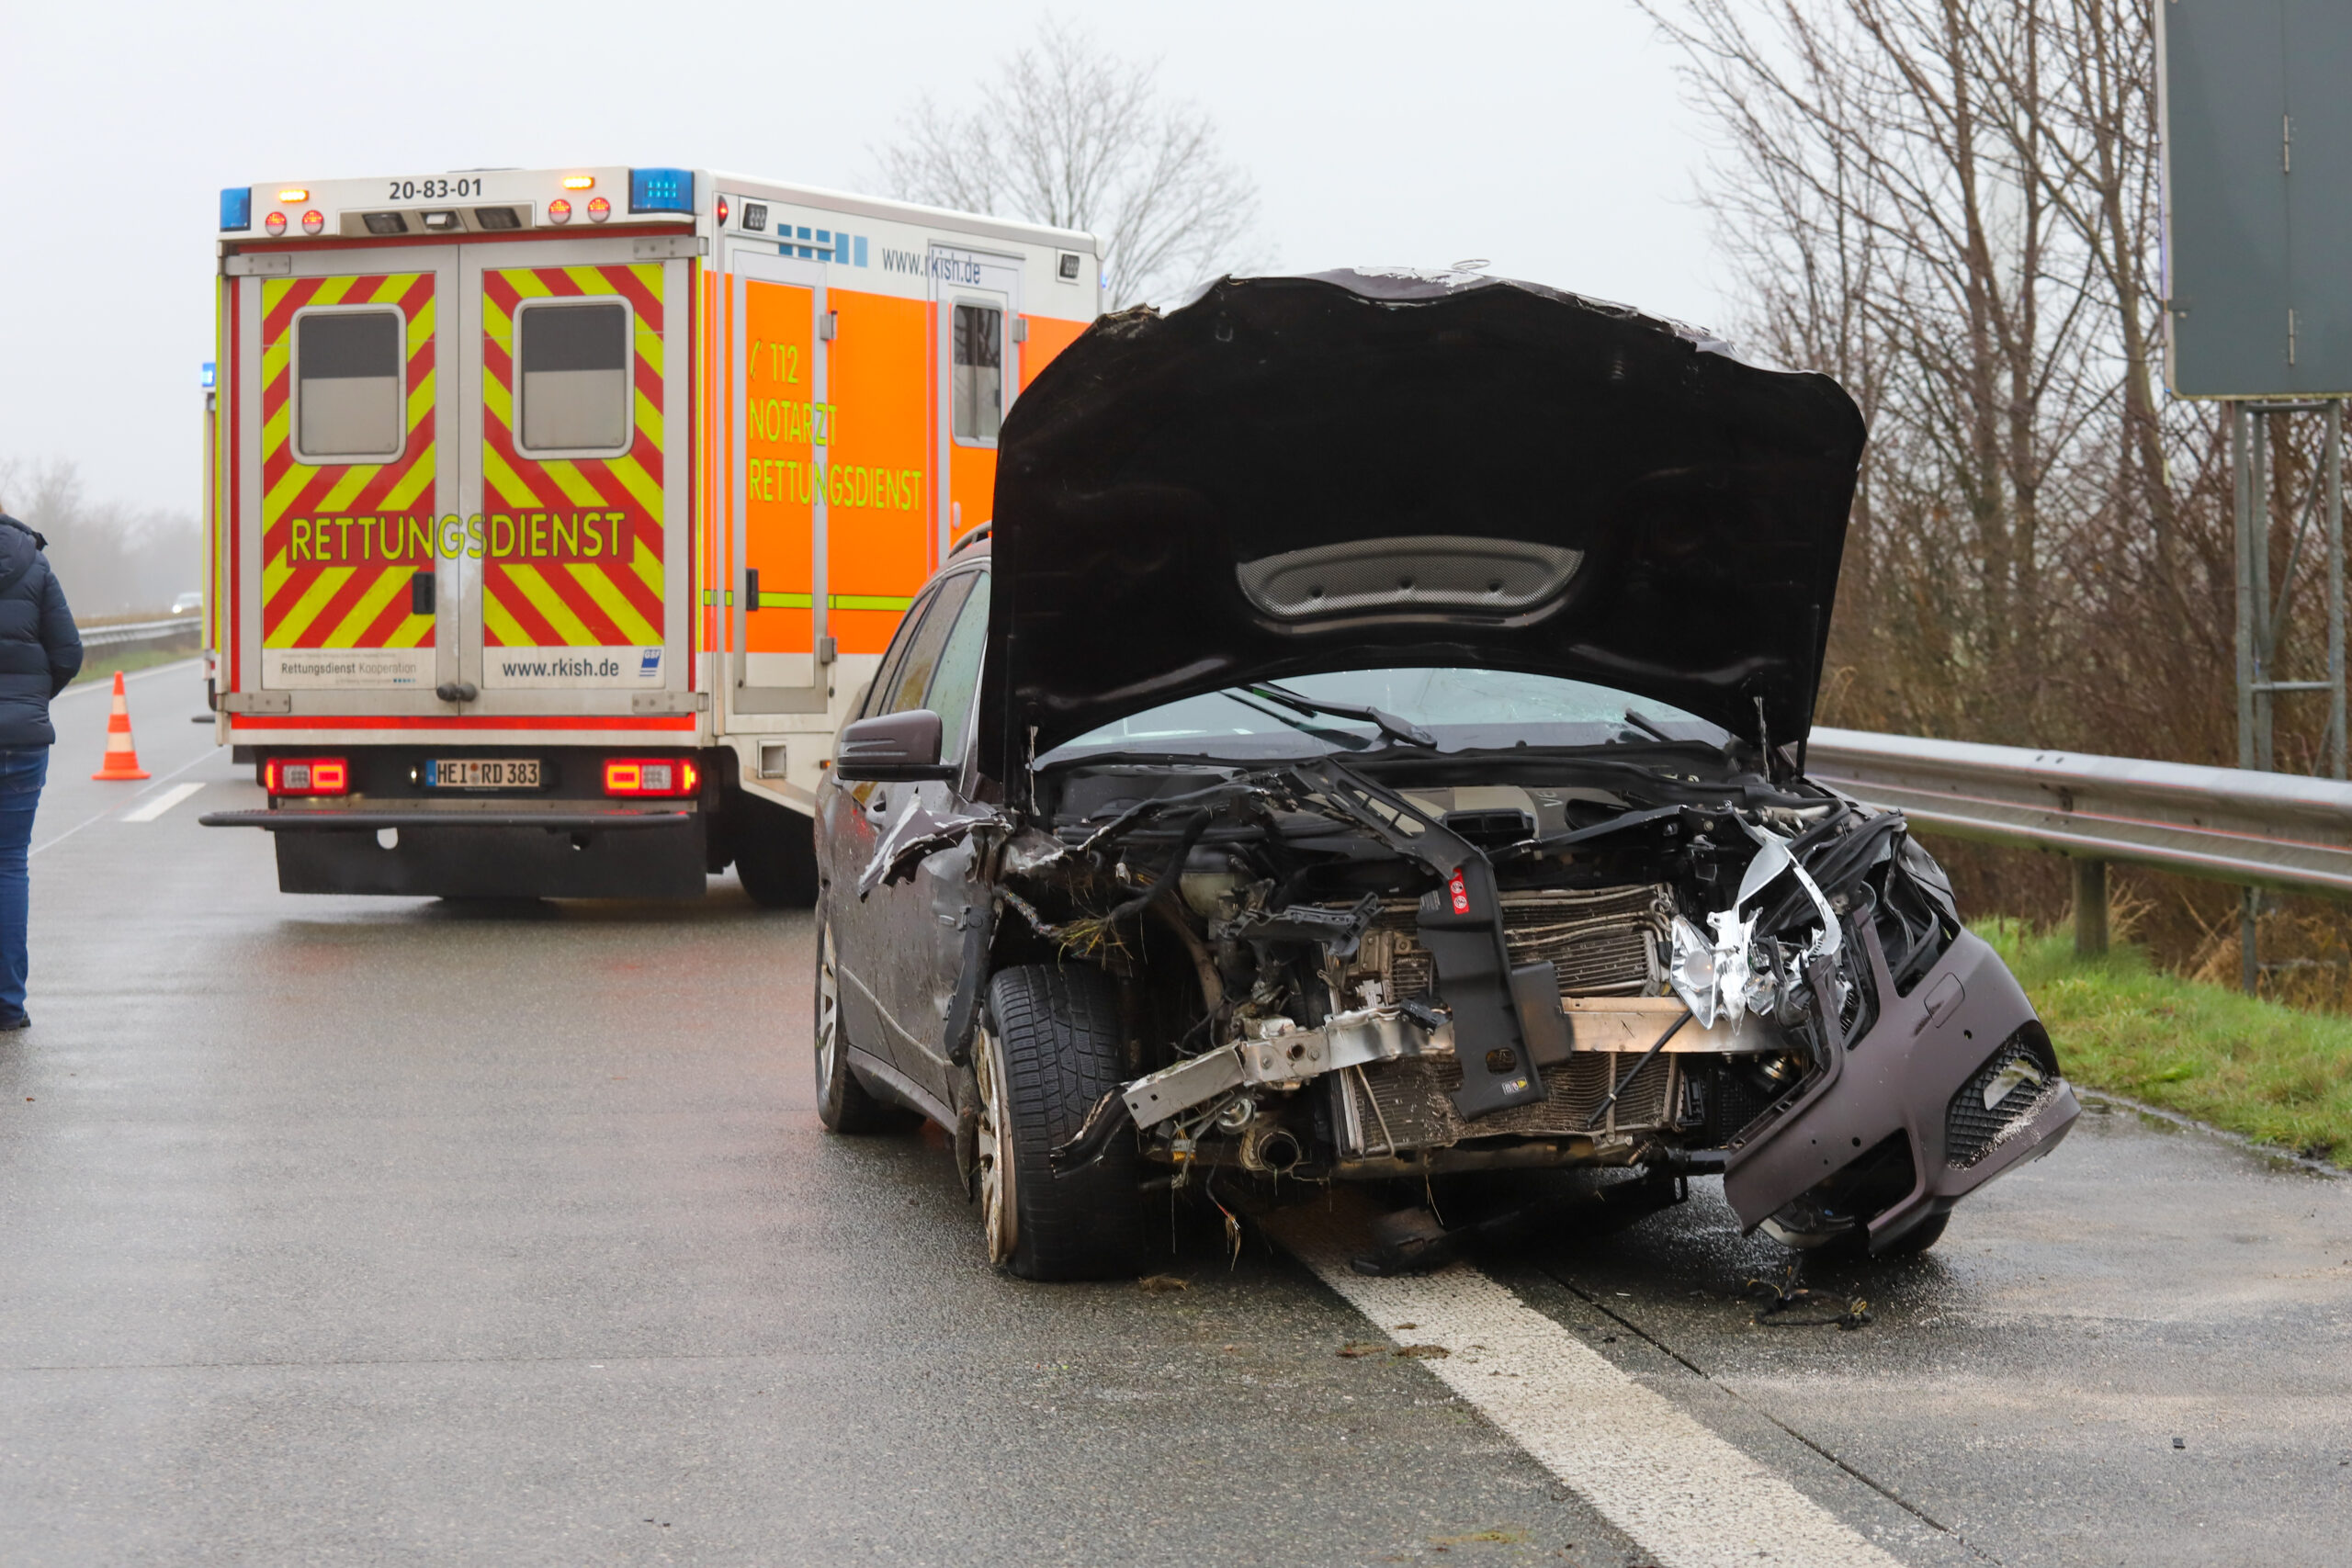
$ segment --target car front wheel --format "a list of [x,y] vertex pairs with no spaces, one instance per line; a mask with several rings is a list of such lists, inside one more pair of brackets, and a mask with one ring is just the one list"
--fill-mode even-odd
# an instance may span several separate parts
[[1093,1105],[1122,1081],[1124,1066],[1117,998],[1109,977],[1089,965],[1068,964],[1011,967],[995,976],[989,987],[989,1026],[976,1043],[982,1102],[979,1146],[981,1187],[991,1257],[1023,1278],[1049,1280],[1133,1277],[1143,1268],[1147,1234],[1140,1158],[1132,1136],[1118,1137],[1102,1158],[1084,1168],[1057,1175],[1048,1166],[1048,1151],[1074,1136]]

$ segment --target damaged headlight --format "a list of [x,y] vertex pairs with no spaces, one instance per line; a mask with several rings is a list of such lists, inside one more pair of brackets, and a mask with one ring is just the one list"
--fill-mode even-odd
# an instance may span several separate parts
[[[1841,925],[1826,897],[1781,837],[1740,818],[1740,825],[1758,844],[1730,908],[1708,915],[1712,941],[1685,917],[1675,918],[1668,979],[1702,1028],[1712,1028],[1719,1018],[1730,1021],[1736,1029],[1747,1014],[1771,1015],[1786,999],[1787,974],[1804,974],[1815,960],[1837,957],[1841,948]],[[1800,953],[1791,955],[1776,939],[1757,939],[1755,919],[1742,915],[1743,908],[1771,887],[1784,874],[1792,876],[1815,907],[1819,923],[1817,933]]]

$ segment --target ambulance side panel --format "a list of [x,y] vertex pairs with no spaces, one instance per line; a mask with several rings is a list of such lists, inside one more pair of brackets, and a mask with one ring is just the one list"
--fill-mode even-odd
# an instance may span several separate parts
[[1004,228],[977,231],[895,203],[827,202],[790,187],[720,174],[713,186],[728,209],[704,294],[710,369],[699,391],[718,405],[705,477],[704,577],[696,583],[721,743],[734,747],[744,791],[807,814],[833,733],[862,693],[911,599],[959,539],[992,516],[996,425],[1014,397],[1094,319],[1100,287],[1094,254]]

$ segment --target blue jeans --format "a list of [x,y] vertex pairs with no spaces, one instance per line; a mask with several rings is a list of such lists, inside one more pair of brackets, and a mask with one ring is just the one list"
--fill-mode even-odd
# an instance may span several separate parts
[[26,1011],[28,966],[28,854],[35,816],[49,763],[50,749],[46,747],[0,748],[0,1019],[20,1018]]

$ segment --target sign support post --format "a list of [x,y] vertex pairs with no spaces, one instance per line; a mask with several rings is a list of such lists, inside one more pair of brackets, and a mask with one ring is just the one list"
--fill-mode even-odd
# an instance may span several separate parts
[[[2347,779],[2346,599],[2342,477],[2343,403],[2336,399],[2289,401],[2226,400],[2231,444],[2235,565],[2237,711],[2237,764],[2246,770],[2275,771],[2275,701],[2278,692],[2328,692],[2329,717],[2324,741],[2332,777]],[[2297,519],[2282,579],[2274,596],[2270,578],[2269,453],[2273,417],[2316,412],[2324,417],[2321,469],[2301,506],[2289,513]],[[2327,581],[2326,680],[2277,680],[2278,655],[2311,514],[2324,505]],[[2262,895],[2249,887],[2241,915],[2242,987],[2252,995],[2259,975],[2256,921]]]

